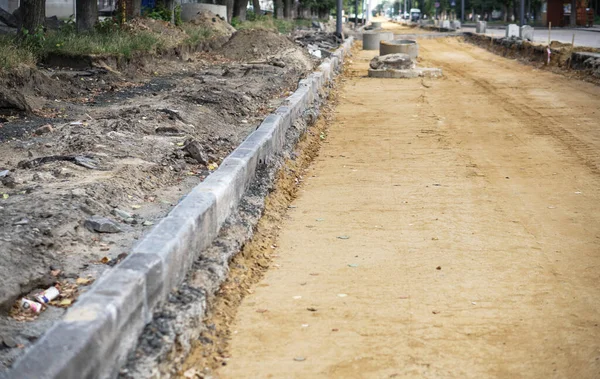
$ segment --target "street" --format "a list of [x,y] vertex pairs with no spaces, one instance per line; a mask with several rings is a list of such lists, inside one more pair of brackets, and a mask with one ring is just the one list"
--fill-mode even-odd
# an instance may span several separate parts
[[216,372],[220,378],[257,378],[520,377],[553,377],[592,378],[600,376],[600,271],[600,87],[532,68],[454,39],[419,40],[420,65],[443,68],[445,78],[400,80],[366,78],[369,60],[378,52],[357,50],[343,77],[334,118],[319,156],[309,171],[281,229],[273,257],[275,263],[244,300],[231,325],[227,364]]

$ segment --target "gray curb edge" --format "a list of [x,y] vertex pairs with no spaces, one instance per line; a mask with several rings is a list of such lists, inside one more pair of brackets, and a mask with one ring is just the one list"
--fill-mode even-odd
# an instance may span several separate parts
[[47,378],[60,379],[107,378],[116,377],[121,366],[126,363],[128,353],[134,349],[145,325],[151,321],[153,309],[168,296],[169,292],[181,284],[192,264],[217,236],[221,227],[238,203],[253,180],[258,165],[266,163],[283,149],[287,130],[318,98],[320,89],[332,80],[350,49],[354,38],[350,37],[309,76],[299,81],[298,89],[272,114],[266,117],[258,129],[251,134],[224,160],[219,168],[198,185],[134,247],[131,254],[122,262],[103,276],[71,307],[63,318],[52,326],[5,374],[10,379],[40,379]]

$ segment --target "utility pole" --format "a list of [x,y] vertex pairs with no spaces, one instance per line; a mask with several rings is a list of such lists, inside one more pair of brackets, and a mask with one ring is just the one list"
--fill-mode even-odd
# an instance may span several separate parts
[[465,21],[465,0],[461,0],[461,23],[464,23]]
[[337,0],[336,3],[336,33],[338,37],[343,38],[342,27],[342,0]]
[[355,0],[355,21],[354,26],[355,24],[355,31],[358,27],[358,4],[359,4],[358,0]]
[[520,26],[524,26],[525,24],[525,14],[524,16],[525,10],[525,0],[520,0]]

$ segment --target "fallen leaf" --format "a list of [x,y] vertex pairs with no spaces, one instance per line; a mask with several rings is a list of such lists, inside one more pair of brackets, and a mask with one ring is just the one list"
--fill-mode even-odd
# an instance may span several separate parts
[[104,257],[99,261],[103,264],[106,264],[112,260],[108,257],[106,256]]
[[442,269],[441,266],[437,266],[436,269],[437,270],[441,270]]
[[350,267],[354,268],[360,266],[357,264],[348,264],[348,267]]
[[312,312],[316,312],[317,310],[316,308],[312,307],[308,307],[307,310]]
[[76,280],[76,284],[81,285],[87,285],[91,283],[92,281],[92,279],[86,278],[77,278]]
[[338,236],[337,238],[339,239],[346,240],[350,238],[351,237],[347,236],[343,235],[344,236]]
[[339,329],[337,328],[333,328],[332,331],[335,332],[339,331]]
[[259,313],[265,313],[269,311],[266,309],[257,309],[256,312]]
[[132,205],[131,208],[134,209],[138,209],[142,207],[139,205]]
[[73,300],[71,299],[62,299],[59,303],[58,305],[61,306],[70,306],[72,304]]
[[294,360],[296,361],[300,361],[298,362],[302,361],[305,361],[306,359],[307,358],[303,357],[298,356],[300,357],[295,357]]

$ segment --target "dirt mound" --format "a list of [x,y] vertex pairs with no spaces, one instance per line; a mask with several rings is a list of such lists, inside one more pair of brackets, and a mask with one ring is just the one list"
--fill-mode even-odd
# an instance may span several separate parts
[[214,35],[227,35],[229,36],[236,32],[236,29],[232,26],[225,20],[219,16],[209,11],[199,13],[195,18],[193,18],[190,22],[194,25],[203,27],[210,31]]
[[251,30],[241,30],[234,33],[230,40],[225,44],[221,48],[218,52],[228,58],[245,62],[269,62],[278,61],[282,62],[287,66],[292,67],[300,71],[307,71],[312,70],[314,63],[307,51],[306,51],[286,37],[278,34],[272,31],[261,29],[255,29]]
[[63,86],[62,83],[52,79],[47,72],[23,65],[17,69],[0,75],[0,114],[9,114],[13,112],[22,112],[29,113],[40,105],[36,102],[37,96],[45,96],[54,98],[72,95],[73,91]]

